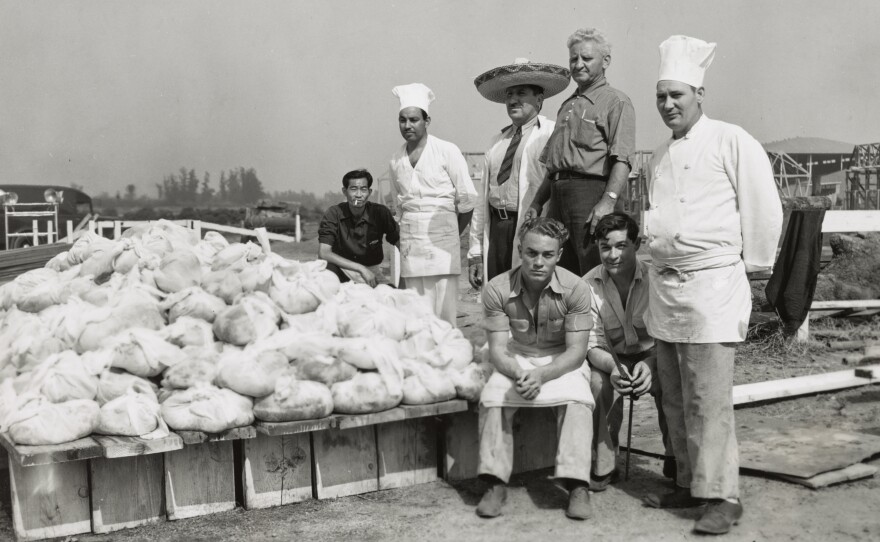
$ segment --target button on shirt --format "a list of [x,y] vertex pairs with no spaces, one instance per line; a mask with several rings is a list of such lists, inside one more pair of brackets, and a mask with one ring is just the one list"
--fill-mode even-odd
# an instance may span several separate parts
[[519,179],[523,153],[532,129],[540,126],[540,119],[536,116],[522,126],[521,141],[514,155],[510,177],[505,183],[499,186],[497,182],[497,176],[511,140],[516,130],[516,126],[512,125],[502,130],[503,137],[500,143],[492,147],[487,154],[486,159],[489,170],[489,191],[488,200],[490,205],[497,209],[504,209],[508,211],[518,211],[519,191]]
[[628,96],[608,85],[603,77],[582,94],[576,93],[566,100],[560,108],[555,129],[546,146],[541,159],[550,173],[566,170],[594,176],[607,177],[615,160],[631,164],[631,156],[635,150],[635,115],[633,106]]
[[389,209],[383,205],[370,202],[366,202],[363,214],[357,219],[353,216],[346,201],[329,208],[325,213],[319,226],[318,237],[319,244],[330,245],[333,253],[366,266],[380,265],[383,260],[382,236],[384,235],[388,243],[395,244],[399,241],[399,229]]
[[484,327],[489,331],[510,331],[513,339],[507,344],[511,352],[531,357],[540,357],[565,352],[565,332],[587,331],[593,327],[589,287],[576,275],[561,267],[557,266],[549,283],[539,296],[534,317],[523,299],[524,287],[519,266],[496,277],[488,283],[482,295],[485,315]]
[[588,349],[596,347],[609,351],[609,347],[616,353],[622,355],[631,355],[649,351],[654,345],[654,339],[648,334],[644,318],[648,305],[649,294],[648,283],[648,263],[637,261],[634,277],[629,289],[626,306],[624,307],[616,285],[604,266],[597,266],[584,276],[584,281],[590,286],[592,313],[596,323],[590,331]]

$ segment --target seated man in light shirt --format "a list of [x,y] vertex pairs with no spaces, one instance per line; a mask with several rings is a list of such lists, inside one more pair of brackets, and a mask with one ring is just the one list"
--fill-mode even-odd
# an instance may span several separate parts
[[[603,491],[617,474],[616,464],[623,413],[624,396],[632,394],[637,397],[649,392],[653,395],[659,414],[659,424],[663,437],[665,452],[663,474],[674,480],[676,464],[667,433],[666,423],[661,404],[661,395],[656,375],[656,353],[653,338],[649,336],[645,328],[644,315],[648,305],[648,265],[639,261],[636,254],[640,245],[639,224],[625,213],[615,212],[601,218],[597,224],[594,236],[602,263],[583,276],[591,290],[593,316],[596,321],[590,333],[587,356],[591,366],[591,388],[596,404],[594,411],[594,463],[590,488],[594,491]],[[628,374],[620,374],[615,356]]]
[[479,412],[479,476],[490,485],[475,511],[479,516],[490,518],[500,516],[506,497],[506,485],[512,472],[514,448],[512,424],[513,417],[518,408],[554,407],[557,420],[556,482],[570,493],[566,515],[571,519],[586,520],[592,515],[588,489],[591,459],[589,443],[592,439],[592,399],[589,383],[589,368],[585,361],[589,329],[594,325],[590,313],[590,290],[578,276],[557,265],[569,231],[559,222],[551,218],[540,217],[526,220],[519,230],[521,265],[494,278],[486,286],[482,294],[490,358],[495,370],[481,393]]

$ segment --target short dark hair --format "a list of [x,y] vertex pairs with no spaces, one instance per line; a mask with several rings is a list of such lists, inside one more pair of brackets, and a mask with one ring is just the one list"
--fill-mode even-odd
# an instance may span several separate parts
[[558,240],[561,247],[569,238],[569,232],[561,222],[555,219],[547,217],[536,217],[524,221],[521,226],[519,232],[520,241],[529,233],[535,233]]
[[624,230],[627,232],[627,237],[631,242],[636,243],[639,235],[639,223],[627,214],[622,212],[614,212],[604,216],[598,221],[593,234],[593,240],[596,244],[603,239],[605,239],[610,232]]
[[367,185],[370,189],[373,183],[373,178],[371,174],[365,169],[358,169],[347,172],[342,179],[343,188],[348,189],[351,180],[365,178],[367,181]]
[[427,121],[429,117],[428,113],[424,110],[420,108],[418,108],[422,115],[423,120]]

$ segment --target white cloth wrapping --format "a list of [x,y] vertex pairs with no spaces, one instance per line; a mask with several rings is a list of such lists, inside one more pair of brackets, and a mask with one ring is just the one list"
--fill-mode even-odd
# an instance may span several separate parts
[[650,278],[650,299],[645,323],[651,336],[669,342],[711,343],[744,341],[751,307],[751,295],[745,272],[767,269],[773,265],[782,223],[782,209],[768,158],[760,144],[740,127],[708,118],[704,114],[683,138],[666,140],[653,154],[648,186],[649,208],[644,214],[643,225],[653,260]]
[[[537,397],[532,400],[525,399],[516,390],[514,381],[497,371],[492,374],[482,391],[480,398],[480,404],[486,407],[542,407],[559,406],[571,403],[580,403],[585,404],[592,408],[595,404],[590,388],[590,368],[585,361],[582,367],[569,372],[556,379],[543,383]],[[554,361],[559,355],[539,357],[529,357],[508,352],[515,359],[522,369],[528,370],[547,365]]]
[[[506,130],[493,137],[485,157],[481,180],[481,195],[479,203],[475,206],[470,228],[468,257],[482,257],[484,269],[488,269],[489,233],[489,189],[491,182],[496,182],[497,175],[512,137],[512,130]],[[518,176],[512,175],[509,182],[516,180],[518,195],[517,204],[518,214],[516,227],[517,233],[525,217],[525,208],[534,198],[535,194],[543,181],[546,169],[539,159],[544,147],[555,127],[555,122],[539,115],[537,125],[530,131],[527,139],[521,143],[522,151],[519,165]],[[521,264],[518,252],[514,249],[512,256],[512,269]],[[519,241],[518,232],[513,242],[515,247]]]
[[401,276],[405,277],[460,274],[460,244],[456,213],[468,212],[474,209],[478,197],[466,162],[458,147],[451,143],[428,135],[426,145],[415,167],[411,165],[404,143],[391,158],[392,193],[401,211],[400,230]]

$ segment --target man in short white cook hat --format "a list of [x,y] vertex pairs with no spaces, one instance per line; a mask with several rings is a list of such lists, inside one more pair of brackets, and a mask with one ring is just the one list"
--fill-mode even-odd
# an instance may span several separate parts
[[470,242],[468,255],[470,284],[476,288],[498,275],[519,265],[520,260],[516,247],[518,243],[517,233],[525,216],[524,209],[533,198],[545,175],[546,168],[540,161],[541,153],[555,126],[554,122],[539,114],[545,99],[560,93],[569,85],[569,73],[566,68],[551,64],[530,62],[520,57],[512,64],[494,68],[475,78],[474,83],[479,93],[490,101],[504,104],[511,123],[493,137],[484,159],[481,183],[481,196],[471,221]]
[[435,94],[421,82],[394,87],[392,93],[399,98],[400,104],[398,119],[399,129],[406,143],[391,157],[392,194],[401,210],[399,243],[401,258],[400,273],[406,288],[413,289],[430,300],[436,314],[454,327],[456,323],[457,280],[461,270],[459,236],[470,221],[477,196],[465,159],[456,145],[427,134],[427,129],[430,124],[429,107]]
[[660,45],[660,69],[656,91],[656,107],[673,136],[654,150],[648,187],[649,207],[644,216],[644,230],[652,256],[649,278],[649,305],[646,317],[647,332],[657,340],[658,370],[663,397],[663,405],[677,465],[677,485],[672,493],[649,496],[645,502],[656,507],[689,507],[709,503],[695,524],[696,532],[726,534],[743,513],[738,486],[738,456],[732,399],[735,343],[744,341],[752,304],[747,272],[771,268],[781,230],[782,212],[769,161],[763,147],[740,127],[708,118],[702,111],[704,73],[713,60],[716,44],[685,36],[672,36]]

